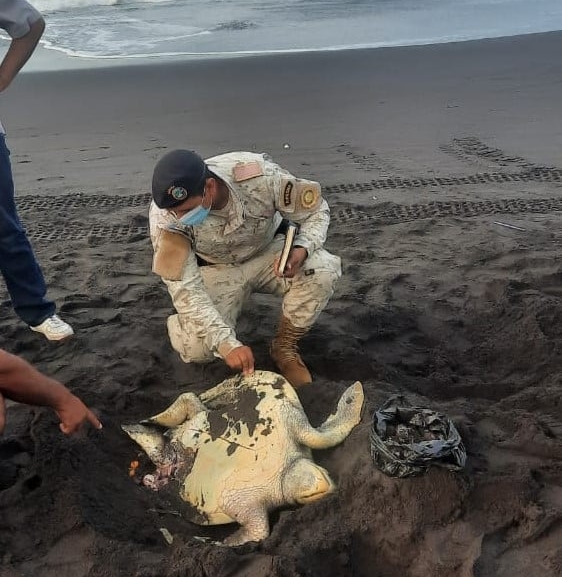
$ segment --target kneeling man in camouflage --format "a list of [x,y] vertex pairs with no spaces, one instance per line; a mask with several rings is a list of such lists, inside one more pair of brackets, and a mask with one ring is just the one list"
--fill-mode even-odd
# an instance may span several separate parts
[[[266,155],[247,152],[230,152],[204,160],[193,151],[175,150],[160,158],[155,167],[152,184],[152,201],[149,214],[151,238],[154,250],[153,271],[161,277],[167,286],[177,313],[168,318],[168,330],[171,343],[184,362],[205,363],[218,356],[231,368],[248,374],[254,371],[254,356],[252,350],[237,338],[235,327],[244,302],[254,292],[274,294],[282,297],[282,309],[279,325],[270,350],[272,358],[281,374],[295,387],[312,382],[311,374],[298,353],[298,342],[312,326],[332,295],[336,281],[341,275],[341,259],[323,249],[330,218],[328,203],[322,198],[319,183],[295,177],[275,163]],[[279,270],[279,257],[284,245],[287,220],[297,224],[298,230],[284,270]]]

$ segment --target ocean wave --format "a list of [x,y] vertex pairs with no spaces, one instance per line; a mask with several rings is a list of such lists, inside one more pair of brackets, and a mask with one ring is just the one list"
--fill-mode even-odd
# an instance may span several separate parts
[[[72,48],[52,42],[47,39],[42,39],[41,46],[46,49],[64,54],[69,57],[76,58],[98,60],[116,60],[139,59],[158,57],[191,56],[197,53],[178,51],[133,52],[124,52],[119,49],[114,53],[108,51],[104,51]],[[182,38],[191,38],[199,36],[203,36],[211,34],[209,30],[202,30],[183,35]],[[151,45],[147,40],[144,45]]]
[[[47,12],[47,29],[41,41],[45,48],[79,59],[119,60],[167,57],[214,57],[316,51],[433,43],[541,32],[562,29],[562,2],[558,0],[535,0],[532,9],[526,0],[286,0],[285,4],[270,0],[30,0],[40,9]],[[510,19],[501,18],[506,5],[510,5]],[[341,14],[341,6],[362,7]],[[6,35],[0,34],[0,39],[11,40]],[[303,10],[292,10],[298,4]],[[403,9],[415,5],[416,9]]]
[[70,57],[87,60],[94,60],[119,61],[126,62],[130,60],[149,60],[163,58],[176,58],[187,57],[195,59],[212,58],[228,58],[292,54],[321,53],[396,47],[417,46],[468,41],[484,39],[497,38],[497,36],[479,36],[458,34],[439,38],[420,38],[415,40],[405,39],[390,41],[328,45],[319,47],[241,50],[205,51],[170,51],[139,53],[122,55],[116,54],[101,54],[97,55],[92,53],[72,50],[46,44],[44,47],[65,54]]
[[98,6],[114,6],[132,4],[160,4],[173,2],[175,0],[31,0],[32,4],[41,12],[46,14],[46,13]]

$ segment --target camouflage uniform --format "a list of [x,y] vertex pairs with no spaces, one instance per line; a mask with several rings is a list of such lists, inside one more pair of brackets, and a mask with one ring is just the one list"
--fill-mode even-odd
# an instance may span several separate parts
[[[205,160],[209,170],[223,180],[229,188],[230,198],[227,206],[219,211],[213,209],[202,224],[192,227],[182,226],[171,213],[152,202],[149,213],[151,239],[155,253],[155,264],[161,250],[163,237],[180,235],[189,242],[174,273],[167,272],[168,267],[153,266],[153,270],[161,275],[167,286],[177,313],[168,318],[168,331],[172,345],[185,362],[206,362],[215,356],[223,358],[242,343],[236,338],[235,325],[245,300],[253,291],[283,296],[282,312],[296,328],[310,328],[331,297],[335,283],[341,275],[340,259],[323,249],[330,218],[328,205],[321,196],[319,183],[297,178],[270,160],[268,155],[234,151]],[[288,218],[302,226],[294,244],[306,248],[309,256],[294,279],[279,278],[274,273],[274,261],[283,246],[284,236],[275,234],[283,218]],[[166,256],[166,260],[173,260],[174,256]]]

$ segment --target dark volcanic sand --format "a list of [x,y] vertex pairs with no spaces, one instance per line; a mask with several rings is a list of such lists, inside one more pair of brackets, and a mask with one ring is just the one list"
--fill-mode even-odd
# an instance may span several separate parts
[[[19,207],[62,315],[76,327],[76,338],[61,345],[46,343],[16,320],[5,297],[0,308],[1,344],[65,383],[99,413],[105,427],[73,438],[63,438],[50,411],[10,405],[6,432],[0,440],[0,577],[333,577],[558,577],[562,570],[562,418],[561,397],[562,297],[560,169],[552,166],[561,133],[559,62],[543,45],[561,48],[559,35],[524,40],[450,47],[373,52],[373,77],[363,97],[367,103],[389,98],[390,116],[379,109],[368,122],[381,125],[371,136],[349,107],[347,133],[332,135],[324,123],[330,108],[302,117],[288,115],[288,123],[304,123],[308,140],[317,128],[325,134],[318,147],[294,145],[282,160],[294,171],[323,180],[333,216],[327,248],[343,257],[344,275],[331,303],[303,344],[303,354],[317,380],[299,393],[312,422],[318,424],[333,409],[341,392],[356,379],[362,380],[367,395],[363,421],[341,446],[314,455],[340,485],[336,494],[316,504],[272,513],[270,538],[234,551],[191,540],[194,535],[223,539],[234,527],[201,528],[181,519],[178,499],[140,487],[128,474],[130,461],[139,458],[141,473],[150,467],[119,426],[160,411],[183,390],[203,391],[230,374],[220,362],[204,367],[184,366],[170,348],[164,326],[171,303],[162,283],[150,273],[151,251],[146,231],[145,193],[125,178],[129,166],[132,181],[148,183],[154,157],[183,139],[171,131],[174,122],[196,127],[205,103],[167,118],[159,108],[142,116],[134,108],[134,86],[129,94],[134,112],[111,134],[104,116],[88,133],[63,123],[35,132],[21,110],[21,131],[15,130],[12,160],[21,191]],[[398,391],[415,403],[443,411],[455,421],[468,449],[468,467],[460,474],[434,468],[421,478],[389,479],[376,470],[369,454],[369,429],[373,410]],[[239,325],[242,338],[254,348],[259,368],[273,369],[266,350],[278,315],[278,301],[261,296],[252,298]],[[451,69],[438,68],[431,82],[407,89],[377,84],[377,75],[399,75],[404,85],[426,55],[442,58]],[[273,125],[279,145],[284,141],[282,114],[257,131],[258,149],[278,150],[267,145]],[[245,140],[237,146],[234,129],[216,148],[250,148]],[[21,88],[48,86],[50,77],[22,79]],[[419,98],[419,132],[413,124],[414,95]],[[471,54],[489,47],[490,57],[471,61]],[[465,76],[455,57],[475,65]],[[352,74],[339,55],[337,74]],[[171,547],[165,542],[161,527],[175,536]],[[33,181],[46,196],[31,196]],[[157,133],[155,116],[169,126]],[[16,92],[11,92],[11,110],[17,112]],[[113,96],[122,99],[125,89],[117,85]],[[113,78],[98,70],[90,79]],[[385,69],[389,58],[401,66]],[[329,68],[329,55],[318,60]]]

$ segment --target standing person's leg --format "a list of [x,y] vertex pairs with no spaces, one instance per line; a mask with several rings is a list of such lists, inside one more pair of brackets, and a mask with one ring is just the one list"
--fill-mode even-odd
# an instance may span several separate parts
[[31,246],[17,214],[14,196],[14,188],[8,148],[3,133],[0,137],[0,269],[5,280],[15,311],[22,320],[35,330],[41,332],[51,340],[58,340],[74,334],[71,327],[59,319],[55,314],[55,304],[46,298],[46,287],[42,272],[36,260]]

